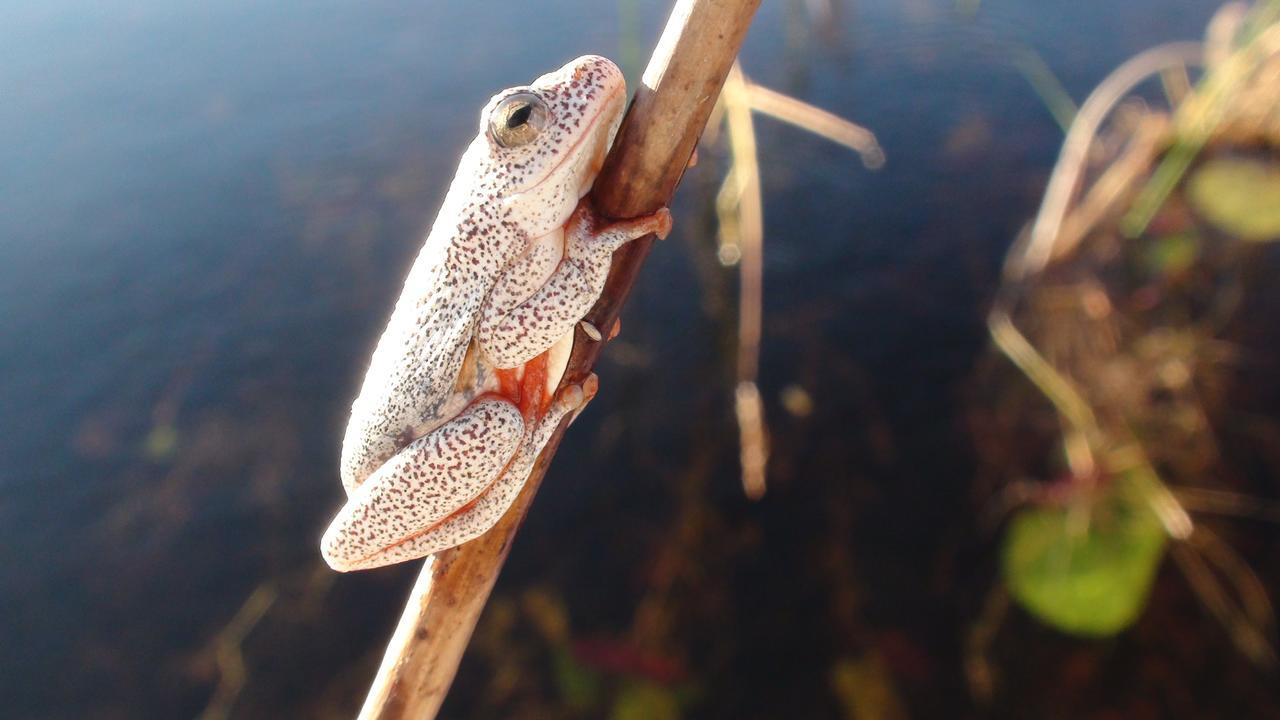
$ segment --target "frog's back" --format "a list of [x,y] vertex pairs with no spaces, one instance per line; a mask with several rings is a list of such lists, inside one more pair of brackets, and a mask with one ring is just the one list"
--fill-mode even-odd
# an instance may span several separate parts
[[344,486],[352,490],[411,439],[431,429],[449,407],[474,332],[479,309],[501,268],[486,259],[502,255],[490,251],[491,244],[510,241],[511,228],[503,227],[502,209],[472,186],[460,186],[456,180],[406,280],[403,291],[373,355],[359,394],[354,402],[343,445],[341,471]]

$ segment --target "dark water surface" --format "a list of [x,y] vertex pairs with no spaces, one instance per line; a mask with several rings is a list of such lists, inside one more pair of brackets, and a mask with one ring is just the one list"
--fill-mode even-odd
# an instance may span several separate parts
[[[589,51],[613,56],[636,78],[665,18],[667,3],[186,2],[81,3],[0,1],[0,642],[0,714],[15,717],[192,717],[206,707],[219,681],[217,636],[259,586],[275,601],[243,642],[248,674],[233,716],[348,716],[359,701],[414,571],[411,567],[337,578],[320,567],[315,541],[342,497],[335,466],[346,413],[372,346],[487,97]],[[770,495],[751,505],[738,487],[732,404],[732,272],[714,265],[710,202],[724,166],[715,150],[687,179],[675,209],[677,232],[653,254],[600,371],[604,388],[562,449],[494,596],[510,622],[487,617],[446,711],[456,717],[595,716],[602,701],[575,706],[545,672],[547,643],[523,608],[531,596],[552,597],[570,620],[573,638],[625,639],[673,661],[687,717],[839,717],[831,668],[874,651],[914,716],[982,715],[965,688],[961,642],[991,575],[990,540],[973,528],[972,459],[961,416],[965,382],[986,342],[981,320],[1006,247],[1036,206],[1062,133],[1011,59],[1034,48],[1077,100],[1124,58],[1161,41],[1199,38],[1214,2],[980,2],[973,17],[940,0],[841,3],[765,2],[744,50],[743,69],[757,81],[860,122],[878,134],[889,164],[872,174],[851,153],[768,119],[757,120],[766,202],[765,342],[760,381],[775,438]],[[1091,712],[1127,706],[1123,675],[1062,706]],[[665,629],[648,635],[633,618],[660,586]],[[1019,715],[1031,700],[1016,688],[998,696],[991,713]],[[800,387],[814,400],[811,415],[788,414],[779,397]],[[660,580],[659,559],[677,558],[677,580]],[[604,671],[606,688],[626,687],[625,671]],[[1029,641],[1064,642],[1024,622]],[[494,690],[511,667],[530,676]],[[1266,683],[1235,666],[1250,693]]]

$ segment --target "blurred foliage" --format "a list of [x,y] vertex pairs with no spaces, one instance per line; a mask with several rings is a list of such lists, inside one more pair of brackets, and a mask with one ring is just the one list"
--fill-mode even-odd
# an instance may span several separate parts
[[173,457],[179,448],[179,435],[176,428],[169,424],[155,425],[147,435],[143,443],[143,453],[150,460],[158,462],[168,461]]
[[[1132,626],[1145,610],[1162,561],[1171,554],[1202,606],[1220,622],[1237,651],[1261,668],[1274,665],[1274,612],[1263,588],[1248,564],[1199,519],[1179,500],[1179,486],[1232,497],[1232,509],[1266,508],[1266,500],[1229,493],[1231,485],[1275,476],[1250,465],[1250,452],[1230,454],[1256,440],[1239,436],[1240,416],[1251,388],[1240,387],[1237,344],[1267,319],[1268,279],[1256,271],[1266,263],[1256,243],[1280,235],[1280,87],[1274,81],[1280,71],[1279,3],[1269,1],[1246,13],[1241,6],[1226,6],[1210,26],[1205,75],[1193,90],[1172,78],[1186,78],[1186,46],[1165,46],[1139,56],[1105,80],[1078,113],[1036,223],[1007,261],[1006,276],[988,325],[996,344],[1042,395],[1040,402],[1019,399],[1016,414],[1050,419],[1035,424],[1065,450],[1060,466],[1049,456],[1016,458],[1007,446],[990,457],[1013,475],[1053,474],[1062,479],[1033,487],[1014,481],[1004,490],[1005,501],[1020,505],[1006,526],[1002,555],[1003,578],[1013,599],[1038,619],[1062,631],[1089,637],[1109,637]],[[1164,111],[1132,92],[1146,79],[1159,75],[1173,109]],[[977,656],[991,643],[993,617],[975,626]],[[975,676],[988,689],[990,674],[979,659]],[[1273,416],[1251,418],[1275,432]]]
[[[1014,598],[1042,620],[1068,632],[1094,636],[1108,636],[1127,628],[1144,608],[1169,535],[1135,489],[1118,488],[1106,493],[1106,500],[1088,507],[1034,508],[1018,512],[1011,521],[1002,545],[1003,575]],[[1114,481],[1118,485],[1127,485],[1124,475]]]
[[1174,278],[1181,277],[1193,270],[1200,255],[1200,247],[1202,242],[1198,236],[1190,232],[1170,234],[1152,239],[1143,245],[1143,251],[1141,256],[1143,272],[1152,277],[1161,278]]
[[676,720],[681,717],[678,701],[669,689],[647,683],[628,683],[622,687],[608,716],[611,720]]
[[876,718],[882,720],[896,720],[908,717],[905,707],[895,690],[891,671],[882,659],[873,654],[855,660],[847,659],[838,661],[831,670],[831,683],[842,709],[844,717],[853,720],[860,718]]
[[1188,194],[1193,207],[1209,221],[1220,229],[1250,241],[1272,241],[1280,238],[1280,170],[1274,161],[1222,157],[1209,160],[1191,176],[1188,186]]

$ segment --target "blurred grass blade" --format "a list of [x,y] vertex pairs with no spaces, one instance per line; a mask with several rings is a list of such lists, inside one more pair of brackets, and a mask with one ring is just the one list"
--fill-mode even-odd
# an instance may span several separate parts
[[222,720],[231,716],[231,710],[247,679],[247,671],[242,651],[242,645],[245,639],[274,603],[278,594],[273,584],[266,583],[259,586],[250,594],[236,614],[214,640],[216,658],[220,674],[219,682],[204,711],[199,716],[200,720]]
[[1029,48],[1021,48],[1014,52],[1013,65],[1032,87],[1064,133],[1069,130],[1077,112],[1077,106],[1056,76],[1038,53]]
[[748,82],[746,87],[751,107],[757,111],[801,128],[857,152],[866,168],[878,169],[885,164],[885,155],[874,134],[865,128],[826,111],[760,85]]
[[[1232,105],[1231,101],[1264,57],[1280,52],[1280,28],[1271,12],[1260,12],[1246,23],[1245,35],[1250,37],[1241,48],[1210,70],[1197,91],[1177,108],[1174,117],[1178,140],[1169,151],[1120,223],[1121,231],[1131,238],[1141,234],[1178,184],[1195,158],[1221,123]],[[1274,7],[1279,4],[1274,0],[1266,5]],[[1255,32],[1251,28],[1266,27]]]
[[[1265,588],[1251,570],[1228,546],[1201,526],[1188,543],[1174,545],[1173,557],[1202,604],[1226,630],[1236,648],[1253,662],[1262,667],[1273,667],[1276,663],[1276,656],[1267,636],[1274,631],[1274,621]],[[1210,566],[1215,566],[1236,590],[1240,600],[1239,605],[1234,604]]]

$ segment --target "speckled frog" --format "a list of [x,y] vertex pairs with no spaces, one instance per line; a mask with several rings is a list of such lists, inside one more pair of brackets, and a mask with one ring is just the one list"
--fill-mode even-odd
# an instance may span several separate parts
[[575,327],[601,294],[614,250],[648,232],[666,236],[671,218],[665,208],[651,216],[606,224],[594,216],[585,196],[597,174],[620,121],[625,102],[625,84],[619,68],[603,57],[583,56],[525,86],[508,89],[493,97],[482,111],[480,132],[469,146],[376,349],[350,418],[342,449],[341,476],[349,498],[321,539],[322,554],[330,566],[341,571],[366,569],[421,557],[475,538],[496,524],[526,481],[537,456],[565,415],[577,412],[595,392],[594,380],[557,391],[568,357]]

